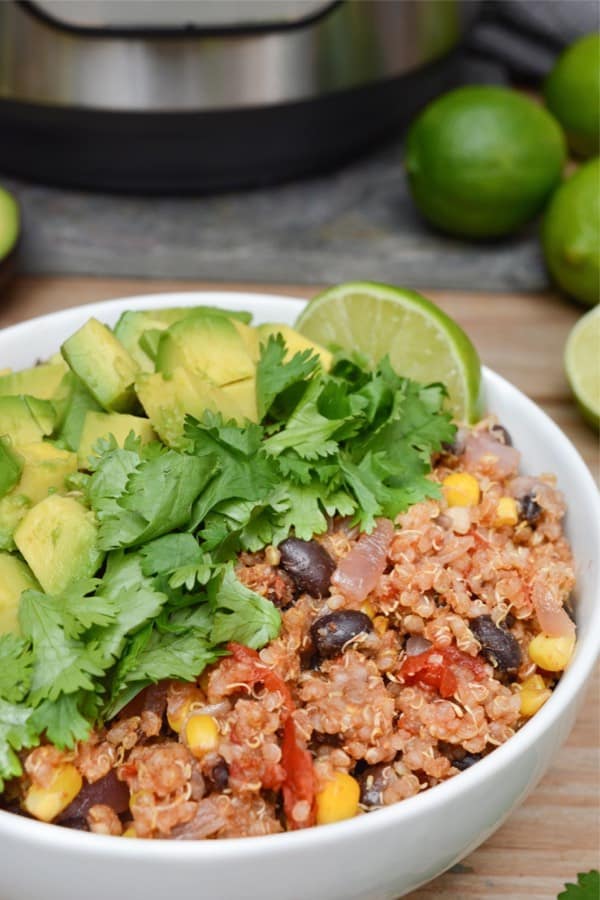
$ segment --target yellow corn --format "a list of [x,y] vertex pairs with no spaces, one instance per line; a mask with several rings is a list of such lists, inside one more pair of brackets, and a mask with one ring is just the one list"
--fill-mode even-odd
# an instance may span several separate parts
[[122,833],[122,837],[131,838],[137,838],[135,827],[131,825]]
[[541,675],[533,675],[523,681],[520,687],[520,711],[522,716],[527,717],[532,717],[551,696],[551,692],[547,687],[545,682]]
[[72,802],[82,788],[82,777],[74,765],[68,763],[58,767],[55,771],[48,787],[32,784],[28,790],[23,805],[30,814],[41,821],[50,822]]
[[519,520],[518,507],[515,499],[508,496],[501,497],[497,505],[494,523],[495,527],[509,526],[513,526],[517,524]]
[[332,781],[328,782],[323,790],[316,795],[316,818],[318,824],[329,824],[352,817],[357,814],[360,795],[360,788],[358,782],[348,774],[340,772],[336,772]]
[[196,758],[200,758],[210,751],[216,749],[219,739],[219,727],[215,718],[209,715],[203,714],[199,714],[190,716],[185,726],[185,736],[186,742],[191,752]]
[[561,671],[565,669],[573,653],[575,645],[575,634],[557,637],[553,637],[543,634],[538,634],[530,643],[528,649],[529,655],[532,661],[541,668],[547,671]]
[[195,704],[200,705],[205,701],[203,693],[199,691],[190,692],[187,698],[174,709],[170,710],[167,707],[167,720],[172,730],[179,734],[183,727],[185,721],[192,710]]
[[480,488],[477,479],[473,476],[467,473],[452,473],[443,480],[443,488],[447,503],[449,507],[460,506],[465,506],[469,507],[478,505],[480,498]]
[[376,615],[373,620],[373,626],[376,633],[381,636],[388,630],[389,624],[388,620],[385,616],[381,615]]
[[376,615],[376,611],[374,606],[371,602],[367,600],[361,606],[359,610],[365,614],[373,621]]

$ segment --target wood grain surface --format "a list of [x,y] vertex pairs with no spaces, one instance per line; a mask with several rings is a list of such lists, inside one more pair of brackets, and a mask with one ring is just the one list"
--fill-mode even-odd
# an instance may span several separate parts
[[[520,809],[486,842],[454,868],[425,887],[409,895],[408,900],[464,900],[554,900],[566,881],[575,881],[576,873],[600,866],[600,680],[597,672],[574,729],[551,769]],[[539,404],[572,439],[598,480],[600,458],[597,435],[581,420],[571,397],[562,369],[562,355],[566,336],[582,311],[554,294],[496,294],[429,291],[423,290],[463,326],[475,343],[484,363],[502,374]],[[271,284],[270,286],[84,277],[20,277],[0,298],[0,327],[60,309],[101,300],[144,293],[204,289],[238,289],[310,298],[318,288]]]

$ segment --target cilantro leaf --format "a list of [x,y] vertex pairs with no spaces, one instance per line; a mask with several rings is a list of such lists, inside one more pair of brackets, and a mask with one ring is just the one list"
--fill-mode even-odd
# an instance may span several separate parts
[[213,568],[210,557],[207,553],[203,552],[194,536],[188,533],[172,533],[153,540],[139,549],[142,560],[142,571],[145,576],[158,575],[169,576],[169,587],[176,588],[184,585],[188,590],[192,590],[195,584],[206,584],[212,573]]
[[18,705],[0,698],[0,790],[4,790],[4,781],[22,774],[22,767],[17,754],[20,750],[34,746],[39,742],[37,733],[31,722],[32,709],[24,705]]
[[211,638],[215,643],[236,641],[254,649],[259,649],[278,635],[281,625],[281,615],[274,605],[241,583],[235,575],[233,565],[228,565],[222,575],[210,587],[211,602],[215,610]]
[[305,381],[311,377],[320,366],[320,358],[309,349],[294,355],[288,362],[284,362],[287,350],[284,338],[279,333],[275,335],[270,335],[266,344],[261,346],[261,353],[256,368],[256,389],[258,416],[261,420],[269,411],[275,399],[287,389],[299,382]]
[[565,890],[558,894],[557,900],[597,900],[600,895],[600,874],[599,870],[595,869],[585,873],[578,873],[577,878],[577,884],[569,883],[565,883]]
[[24,698],[30,687],[32,671],[32,657],[31,650],[27,641],[11,633],[0,636],[0,698],[12,703],[17,703]]
[[[55,701],[45,700],[33,711],[30,722],[38,734],[45,734],[48,740],[61,749],[73,747],[77,742],[86,740],[89,736],[91,725],[87,717],[81,714],[80,707],[85,705],[86,696],[83,691],[70,694],[61,694]],[[86,710],[88,717],[90,710]]]
[[191,515],[192,505],[214,472],[214,461],[210,458],[201,458],[163,448],[158,444],[148,444],[137,453],[127,450],[109,450],[99,461],[88,487],[88,497],[99,521],[99,546],[104,550],[138,545],[186,525]]
[[117,612],[114,622],[105,628],[93,630],[90,637],[96,641],[98,653],[107,663],[118,658],[124,646],[126,638],[159,615],[168,598],[164,592],[157,590],[153,579],[145,576],[143,572],[143,558],[140,553],[126,553],[122,551],[113,551],[108,556],[106,570],[99,592],[101,597],[113,603]]
[[343,423],[343,419],[330,419],[319,412],[318,402],[323,386],[317,379],[308,384],[303,396],[287,421],[285,428],[268,438],[264,444],[267,453],[275,456],[290,448],[299,456],[309,460],[331,455],[337,451],[337,442],[330,439]]
[[34,706],[42,700],[56,700],[61,693],[70,693],[82,688],[95,691],[94,677],[102,676],[106,667],[96,646],[68,636],[62,615],[60,600],[34,590],[25,590],[21,596],[19,618],[24,637],[31,639],[33,651],[33,664],[29,702]]

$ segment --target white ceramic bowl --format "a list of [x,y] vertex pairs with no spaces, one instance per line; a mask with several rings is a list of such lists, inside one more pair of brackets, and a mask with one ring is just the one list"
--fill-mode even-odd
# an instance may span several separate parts
[[[514,737],[472,768],[418,796],[379,811],[334,825],[266,837],[203,842],[125,840],[68,830],[0,812],[0,897],[4,900],[62,900],[66,897],[84,897],[88,900],[125,900],[199,896],[212,900],[308,900],[392,900],[440,874],[489,837],[536,784],[570,730],[598,652],[600,631],[600,606],[598,594],[598,562],[600,510],[597,490],[589,471],[567,438],[537,406],[501,377],[485,369],[484,378],[488,410],[498,415],[522,453],[524,472],[554,472],[568,502],[567,530],[577,561],[577,614],[579,641],[572,663],[548,702]],[[204,303],[252,311],[256,321],[293,321],[303,302],[285,297],[213,292],[159,295],[116,300],[67,310],[17,325],[0,332],[0,366],[25,367],[53,353],[64,339],[92,315],[110,324],[124,310]]]

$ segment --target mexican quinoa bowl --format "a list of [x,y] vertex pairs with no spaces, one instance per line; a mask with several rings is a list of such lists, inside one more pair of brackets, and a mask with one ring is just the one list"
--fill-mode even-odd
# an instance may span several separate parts
[[[0,814],[0,824],[17,849],[28,834],[37,847],[40,824],[23,817],[58,823],[49,842],[92,865],[96,846],[105,845],[117,868],[140,854],[146,841],[121,841],[122,837],[167,838],[147,860],[147,896],[159,896],[161,845],[185,862],[175,881],[198,862],[207,876],[212,866],[201,845],[230,847],[240,869],[227,875],[240,896],[254,896],[241,875],[259,844],[215,839],[294,833],[275,839],[283,854],[313,852],[301,835],[322,834],[314,846],[327,847],[329,829],[306,827],[346,820],[339,833],[347,838],[334,853],[346,853],[345,868],[353,869],[352,838],[368,842],[374,859],[383,854],[390,897],[434,875],[496,825],[547,763],[550,741],[536,766],[522,766],[504,780],[501,796],[492,788],[461,818],[461,805],[477,784],[493,787],[493,772],[520,752],[524,764],[533,739],[551,724],[581,659],[571,599],[575,578],[573,554],[563,532],[564,498],[549,470],[565,485],[562,453],[572,454],[572,472],[580,464],[562,435],[519,393],[486,372],[489,406],[500,414],[454,431],[432,453],[426,479],[439,488],[394,515],[375,515],[365,528],[348,513],[325,513],[324,528],[299,535],[292,529],[275,541],[234,551],[219,587],[268,604],[278,619],[261,619],[262,634],[233,634],[200,669],[198,677],[154,677],[133,691],[69,743],[43,735],[15,753],[22,772],[6,779],[2,807],[20,816]],[[439,846],[432,810],[446,801],[446,814],[460,814],[453,831],[425,865],[413,847],[410,863],[394,863],[419,836],[403,832],[402,849],[391,850],[386,835],[396,820],[427,821]],[[87,310],[64,313],[70,324],[53,323],[57,342],[87,320]],[[528,433],[528,414],[556,445],[548,457]],[[128,300],[90,310],[102,320],[115,322],[118,312],[137,305]],[[197,627],[202,615],[185,602],[169,611],[171,627],[191,614]],[[353,873],[354,896],[366,896],[372,881],[360,868]],[[338,896],[318,863],[311,877],[322,885],[321,896]],[[594,527],[579,529],[571,517],[569,534],[582,549]],[[180,296],[137,302],[138,310],[183,302]],[[231,305],[255,309],[258,319],[275,317],[250,297]],[[112,835],[124,851],[108,850],[118,845],[81,832]],[[114,552],[120,562],[136,553],[133,546]],[[575,714],[563,706],[562,735]],[[158,576],[137,570],[140,584]],[[100,897],[103,874],[90,889]],[[198,848],[196,856],[182,855],[185,846]],[[97,574],[102,578],[112,564],[104,561]],[[182,579],[179,598],[190,593]],[[517,448],[524,443],[525,466]]]

